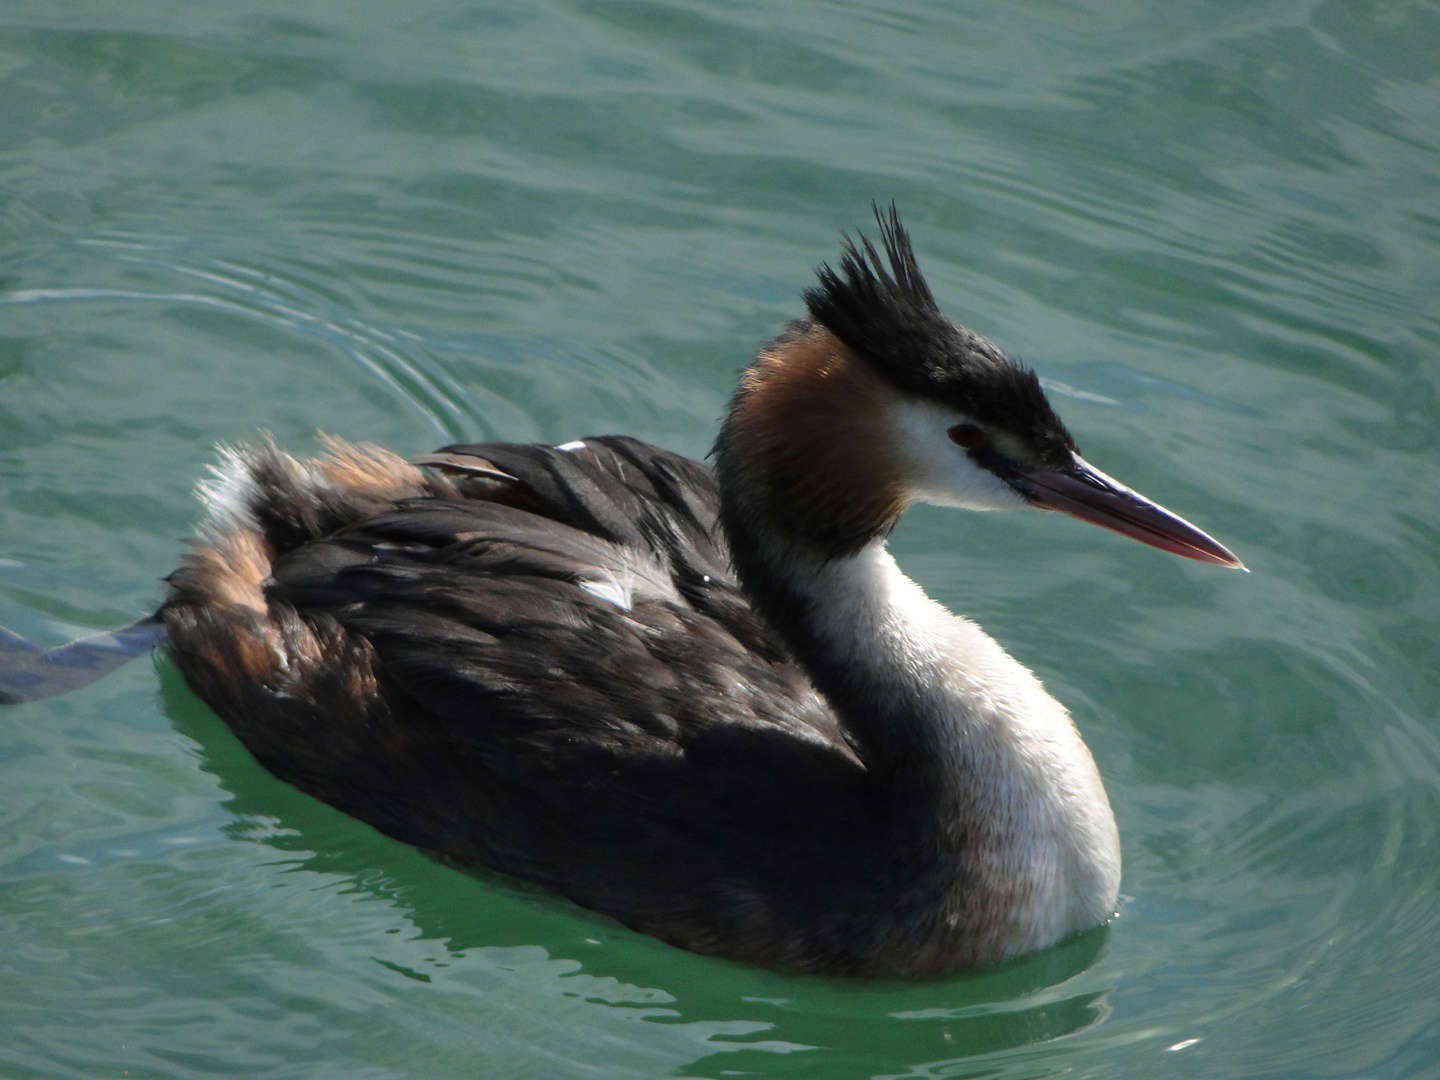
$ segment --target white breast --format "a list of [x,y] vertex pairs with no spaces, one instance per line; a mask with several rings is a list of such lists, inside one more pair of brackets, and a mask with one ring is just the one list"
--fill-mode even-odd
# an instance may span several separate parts
[[877,681],[893,683],[889,691],[908,700],[953,785],[955,826],[971,837],[985,837],[973,855],[982,861],[979,877],[997,892],[994,902],[1008,910],[1005,955],[1014,955],[1047,945],[1073,931],[1098,925],[1114,913],[1120,878],[1120,851],[1114,818],[1096,766],[1067,711],[1047,693],[1038,679],[973,622],[951,614],[902,573],[882,544],[873,545],[854,558],[831,562],[813,578],[816,622],[837,660]]

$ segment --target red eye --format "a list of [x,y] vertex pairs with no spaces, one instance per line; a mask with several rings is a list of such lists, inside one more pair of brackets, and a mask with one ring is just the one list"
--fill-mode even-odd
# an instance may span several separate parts
[[949,428],[947,434],[951,441],[965,449],[972,449],[977,447],[985,441],[986,437],[984,430],[974,424],[960,424]]

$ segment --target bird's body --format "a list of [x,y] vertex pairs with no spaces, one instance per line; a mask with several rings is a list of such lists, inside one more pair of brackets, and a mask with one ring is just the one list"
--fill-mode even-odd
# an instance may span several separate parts
[[[826,643],[857,684],[819,693],[781,636],[738,588],[717,521],[718,495],[710,468],[629,439],[603,438],[568,449],[495,445],[449,449],[451,471],[472,462],[478,474],[431,477],[379,451],[337,447],[331,459],[301,464],[266,446],[233,456],[211,494],[223,531],[178,574],[164,615],[172,652],[189,682],[275,774],[400,839],[545,884],[581,903],[691,949],[828,971],[929,970],[998,959],[1103,921],[1113,908],[1120,869],[1115,829],[1097,772],[1064,710],[984,633],[926,599],[878,543],[816,572],[802,600],[839,631]],[[845,712],[827,701],[844,695],[880,712],[891,695],[924,713],[865,719],[909,727],[870,751]],[[968,682],[957,691],[936,670],[964,670]]]
[[268,444],[230,452],[205,492],[212,513],[159,614],[184,677],[273,773],[401,840],[540,883],[640,930],[700,952],[835,973],[925,972],[999,961],[1103,922],[1115,908],[1121,864],[1114,821],[1097,769],[1065,710],[989,636],[927,598],[885,551],[885,538],[907,505],[923,500],[984,510],[1036,504],[1062,510],[1191,557],[1238,566],[1214,540],[1086,466],[1030,373],[938,314],[895,216],[881,222],[889,267],[867,242],[806,297],[811,314],[767,346],[744,375],[717,442],[715,469],[625,437],[591,438],[557,447],[492,444],[452,447],[411,464],[381,450],[333,443],[324,458],[300,462]]

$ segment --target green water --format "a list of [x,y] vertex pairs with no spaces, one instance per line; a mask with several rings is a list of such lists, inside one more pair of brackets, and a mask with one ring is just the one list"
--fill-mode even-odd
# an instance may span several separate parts
[[923,982],[828,982],[690,956],[519,886],[459,874],[299,794],[264,774],[163,661],[141,661],[76,695],[0,713],[0,1075],[7,1077],[409,1077],[1440,1077],[1440,676],[1440,413],[1440,11],[1431,3],[835,2],[8,0],[0,9],[0,624],[54,643],[149,612],[199,513],[191,491],[218,443],[264,431],[306,450],[318,429],[416,454],[457,438],[566,439],[616,430],[703,455],[736,369],[799,308],[796,294],[876,200],[898,202],[943,307],[1037,367],[1090,460],[1212,531],[1253,568],[1249,577],[1183,561],[1055,515],[914,512],[892,547],[931,594],[978,619],[1072,707],[1104,774],[1125,843],[1123,911],[1110,927],[1004,969]]

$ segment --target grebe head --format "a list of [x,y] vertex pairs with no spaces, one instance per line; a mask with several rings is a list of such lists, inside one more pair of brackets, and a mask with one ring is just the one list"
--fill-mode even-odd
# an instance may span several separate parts
[[1213,538],[1086,463],[1034,374],[987,340],[944,317],[921,273],[907,234],[893,205],[887,216],[876,209],[884,255],[862,234],[858,245],[846,238],[838,270],[821,266],[818,286],[803,294],[809,314],[764,348],[742,378],[715,449],[728,529],[745,533],[772,532],[826,560],[850,555],[889,533],[906,507],[918,501],[985,511],[1030,506],[1060,511],[1182,556],[1243,570],[1243,564]]

